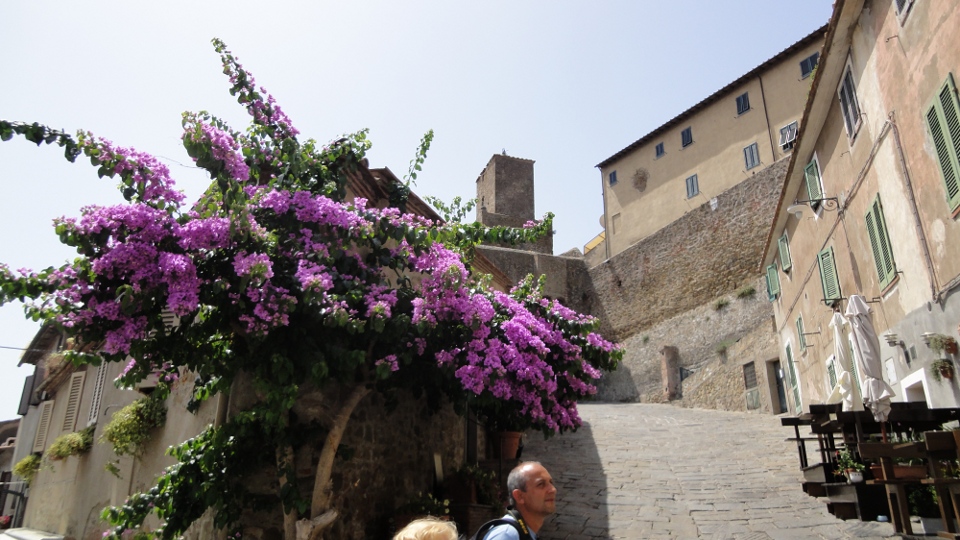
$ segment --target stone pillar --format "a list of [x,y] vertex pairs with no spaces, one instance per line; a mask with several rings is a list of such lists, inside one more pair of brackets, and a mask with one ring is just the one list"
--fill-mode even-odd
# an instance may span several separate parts
[[681,384],[678,349],[672,346],[664,346],[660,349],[661,361],[661,378],[664,392],[663,396],[667,401],[671,401],[680,397],[681,393],[680,383]]

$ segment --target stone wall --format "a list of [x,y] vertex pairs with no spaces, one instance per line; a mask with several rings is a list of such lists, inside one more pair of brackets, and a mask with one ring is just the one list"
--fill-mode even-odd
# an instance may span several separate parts
[[[681,383],[680,398],[673,403],[683,406],[727,410],[746,410],[743,365],[755,360],[759,385],[765,389],[766,378],[759,382],[766,361],[777,358],[777,339],[772,327],[769,303],[757,280],[751,280],[739,289],[745,292],[752,286],[755,292],[740,299],[735,292],[721,297],[728,304],[718,309],[718,299],[657,323],[623,340],[624,356],[620,369],[604,377],[596,399],[604,401],[666,402],[662,386],[660,350],[668,345],[678,348],[679,364],[685,377]],[[770,411],[769,396],[760,410]]]
[[[465,420],[455,414],[449,405],[443,406],[439,412],[431,414],[425,400],[402,393],[396,396],[395,407],[389,407],[381,394],[369,394],[355,410],[348,424],[334,465],[332,488],[335,495],[333,506],[340,511],[340,517],[324,536],[328,538],[359,540],[367,538],[389,538],[392,533],[394,510],[421,492],[430,494],[434,487],[434,456],[439,453],[446,474],[458,467],[465,459]],[[245,538],[258,540],[282,540],[282,515],[278,505],[272,510],[245,514],[244,519]],[[298,448],[296,467],[299,483],[308,501],[311,493],[322,441]],[[299,399],[294,411],[302,423],[331,414],[329,404],[340,402],[338,394],[333,390],[325,395],[313,393]],[[262,494],[273,496],[276,492],[276,476],[272,469],[261,471],[250,482]]]
[[606,336],[625,341],[638,332],[667,319],[696,308],[736,289],[759,274],[758,267],[788,162],[784,159],[761,171],[717,197],[715,204],[707,202],[691,210],[684,217],[634,245],[620,254],[589,270],[588,294],[593,298],[592,313],[602,319]]
[[512,282],[516,283],[531,273],[536,277],[547,275],[544,287],[544,295],[561,301],[564,305],[580,312],[589,313],[592,305],[589,293],[588,277],[582,258],[571,256],[558,256],[522,250],[483,245],[476,248],[482,254],[502,271]]

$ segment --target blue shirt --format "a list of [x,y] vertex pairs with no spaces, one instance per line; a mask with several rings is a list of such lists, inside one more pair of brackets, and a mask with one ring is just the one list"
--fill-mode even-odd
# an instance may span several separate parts
[[[520,540],[519,532],[512,525],[504,524],[492,528],[486,535],[484,540]],[[512,515],[508,514],[502,517],[512,521],[516,521]],[[536,540],[536,535],[531,529],[530,531],[531,537]]]

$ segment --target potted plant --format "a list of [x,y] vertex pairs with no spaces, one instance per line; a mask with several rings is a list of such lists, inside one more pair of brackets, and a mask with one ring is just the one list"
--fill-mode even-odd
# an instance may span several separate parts
[[927,343],[930,349],[937,353],[941,353],[941,352],[952,355],[958,353],[958,343],[954,338],[941,334],[935,333],[927,336]]
[[954,375],[954,365],[951,359],[938,359],[931,364],[931,368],[933,377],[937,382],[941,382],[944,378],[952,380]]
[[80,431],[64,434],[57,437],[46,451],[45,456],[49,461],[58,461],[63,460],[71,456],[79,456],[89,452],[93,444],[94,425]]
[[923,533],[933,533],[942,529],[940,522],[940,512],[936,492],[933,486],[925,485],[908,485],[906,486],[907,498],[911,516],[917,516],[923,527]]
[[24,479],[27,483],[29,485],[41,468],[42,462],[41,458],[39,454],[30,454],[22,459],[14,465],[13,470],[14,474]]
[[462,504],[478,504],[495,506],[499,504],[498,494],[499,490],[495,474],[479,465],[465,464],[450,475],[445,483],[445,495],[455,503]]
[[837,470],[835,474],[841,475],[845,475],[849,483],[858,483],[863,481],[863,472],[865,468],[864,464],[856,460],[848,450],[845,450],[836,452],[836,458]]
[[396,531],[407,525],[411,521],[418,518],[426,516],[433,516],[441,519],[448,520],[450,511],[450,499],[438,499],[431,493],[418,492],[415,496],[411,497],[407,502],[396,508],[393,520]]

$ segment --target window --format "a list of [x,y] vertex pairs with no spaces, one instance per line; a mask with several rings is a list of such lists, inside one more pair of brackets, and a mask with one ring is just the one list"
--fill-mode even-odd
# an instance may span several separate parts
[[766,281],[767,285],[768,299],[772,302],[776,300],[780,293],[780,288],[779,277],[776,264],[772,264],[766,267]]
[[933,140],[945,187],[948,205],[952,212],[960,206],[960,152],[960,104],[957,97],[957,89],[952,75],[950,73],[926,113],[927,124]]
[[664,144],[665,143],[661,142],[656,145],[655,149],[656,157],[658,158],[664,155],[665,154],[664,145]]
[[805,350],[807,346],[804,331],[804,325],[802,315],[798,315],[796,321],[796,325],[798,336],[798,344],[800,351]]
[[608,176],[608,181],[610,186],[616,185],[618,181],[616,171],[611,171]]
[[748,93],[746,92],[736,98],[737,112],[738,115],[741,115],[748,111],[750,108]]
[[792,266],[792,262],[790,254],[787,234],[785,231],[778,241],[778,249],[781,267],[784,272],[788,272]]
[[848,63],[841,81],[841,85],[838,89],[838,94],[847,134],[850,139],[854,138],[860,125],[860,111],[856,96],[856,91],[851,66],[848,59]]
[[822,181],[817,157],[815,156],[805,168],[805,181],[807,193],[811,208],[817,210],[823,197]]
[[756,371],[754,362],[750,362],[743,366],[744,383],[747,390],[752,389],[757,387],[757,382]]
[[881,290],[891,283],[896,275],[896,267],[893,257],[892,248],[885,222],[881,203],[878,195],[865,217],[867,229]]
[[681,135],[682,143],[682,147],[687,147],[693,143],[692,131],[692,127],[687,127],[682,131]]
[[793,148],[796,139],[798,127],[798,123],[796,121],[780,129],[780,135],[779,146],[785,151]]
[[754,143],[749,146],[743,149],[746,169],[749,170],[755,167],[760,163],[759,159],[759,155],[757,143]]
[[69,382],[67,398],[67,404],[63,422],[60,431],[62,433],[70,433],[74,431],[78,414],[80,402],[82,395],[83,384],[85,376],[85,372],[78,372],[72,374]]
[[915,0],[895,0],[895,3],[899,21],[902,25],[906,18]]
[[828,247],[818,254],[818,261],[824,297],[823,301],[829,305],[835,305],[841,298],[841,293],[836,269],[835,260],[832,248]]
[[818,64],[819,52],[815,52],[810,56],[806,58],[800,62],[801,78],[805,78],[812,74],[816,68]]
[[699,193],[698,182],[698,178],[696,174],[686,178],[686,183],[687,199],[691,198],[695,196]]
[[829,383],[828,392],[833,390],[832,389],[836,387],[838,381],[837,377],[836,362],[836,356],[830,356],[827,361],[828,375],[828,385]]

